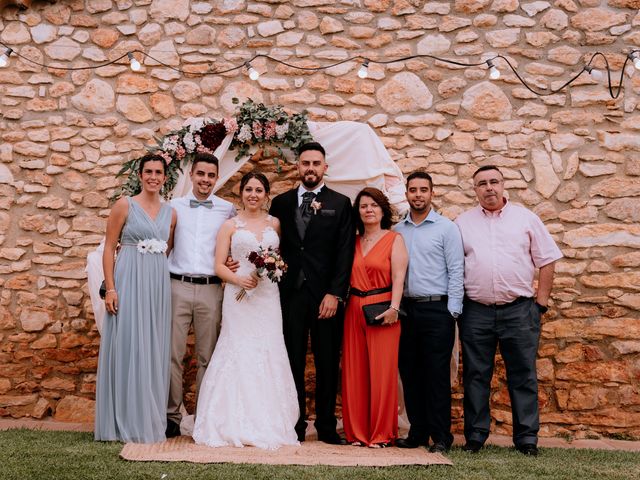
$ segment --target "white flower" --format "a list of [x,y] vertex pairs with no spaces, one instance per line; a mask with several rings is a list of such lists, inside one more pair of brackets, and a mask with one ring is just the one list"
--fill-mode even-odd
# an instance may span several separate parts
[[185,148],[188,153],[192,153],[195,151],[196,147],[196,143],[193,134],[194,133],[188,132],[183,136],[183,141]]
[[288,122],[281,125],[276,125],[275,129],[277,138],[281,139],[285,136],[289,129],[289,124]]
[[178,146],[177,141],[178,139],[176,135],[172,135],[165,138],[162,145],[162,150],[166,152],[169,152],[174,153],[176,150]]
[[251,127],[247,124],[244,124],[237,135],[237,139],[242,142],[246,142],[252,139],[252,131]]
[[199,131],[204,127],[205,123],[205,119],[201,118],[192,118],[185,122],[185,123],[189,130],[189,133],[194,133]]
[[144,239],[139,241],[137,245],[137,251],[143,254],[149,253],[154,254],[160,253],[161,254],[165,253],[168,247],[166,241],[153,238],[154,239]]

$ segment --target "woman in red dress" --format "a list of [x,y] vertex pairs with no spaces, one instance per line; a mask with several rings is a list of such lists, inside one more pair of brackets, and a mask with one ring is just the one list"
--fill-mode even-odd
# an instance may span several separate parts
[[[354,204],[356,222],[358,233],[350,282],[350,295],[345,315],[342,374],[343,423],[347,441],[354,445],[365,445],[376,448],[391,445],[397,437],[398,427],[398,352],[400,333],[398,317],[408,259],[407,251],[401,236],[390,230],[392,223],[392,209],[386,197],[380,190],[368,187],[359,192]],[[367,325],[361,306],[390,301],[390,307],[378,317],[383,322],[379,325]]]

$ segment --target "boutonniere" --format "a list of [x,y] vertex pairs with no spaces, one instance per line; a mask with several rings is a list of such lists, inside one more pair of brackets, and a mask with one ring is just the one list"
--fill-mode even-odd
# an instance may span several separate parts
[[322,204],[319,202],[314,200],[314,201],[311,202],[310,206],[313,210],[314,211],[314,215],[316,215],[318,211],[322,208]]

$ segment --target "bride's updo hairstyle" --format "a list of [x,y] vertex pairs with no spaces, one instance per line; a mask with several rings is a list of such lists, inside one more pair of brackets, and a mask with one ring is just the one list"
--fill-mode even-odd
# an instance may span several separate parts
[[138,168],[138,172],[141,176],[145,164],[152,161],[158,161],[162,163],[163,167],[163,172],[166,176],[168,166],[166,160],[162,156],[155,154],[147,154],[140,159]]
[[257,179],[263,186],[267,195],[270,193],[270,186],[269,182],[267,178],[264,174],[257,172],[247,172],[242,178],[240,184],[240,193],[241,197],[243,192],[245,188],[250,179]]

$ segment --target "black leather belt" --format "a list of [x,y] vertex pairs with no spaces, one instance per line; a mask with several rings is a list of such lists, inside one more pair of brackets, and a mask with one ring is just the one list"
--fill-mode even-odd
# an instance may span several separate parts
[[189,283],[205,285],[214,284],[220,284],[221,280],[218,276],[204,276],[196,277],[171,273],[170,274],[170,278]]
[[505,308],[522,303],[528,301],[533,300],[529,297],[520,296],[511,302],[506,303],[502,304],[484,304],[480,302],[477,302],[466,297],[465,299],[484,306],[491,308],[497,309],[497,310]]
[[392,291],[392,287],[390,285],[389,287],[379,288],[366,291],[362,291],[356,288],[350,287],[349,294],[354,295],[360,297],[366,297],[379,294],[390,292]]
[[448,295],[428,295],[430,296],[410,297],[403,297],[403,301],[420,303],[429,302],[433,302],[448,301]]

